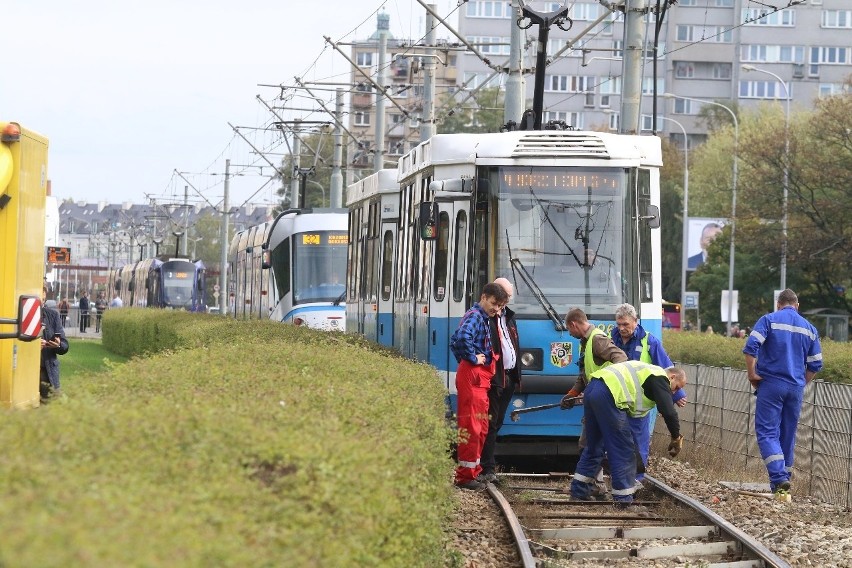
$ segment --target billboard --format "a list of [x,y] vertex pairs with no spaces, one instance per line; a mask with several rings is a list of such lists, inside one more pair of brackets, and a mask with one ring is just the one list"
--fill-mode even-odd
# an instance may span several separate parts
[[720,234],[727,223],[727,219],[690,217],[688,221],[687,258],[686,270],[693,271],[706,261],[707,255],[707,249],[714,239]]

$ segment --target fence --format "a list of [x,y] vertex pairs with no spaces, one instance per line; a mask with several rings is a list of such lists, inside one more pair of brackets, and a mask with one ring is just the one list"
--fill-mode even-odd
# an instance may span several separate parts
[[[852,385],[828,383],[816,380],[806,387],[796,441],[793,477],[796,486],[807,488],[809,494],[825,502],[846,507],[852,506]],[[754,420],[755,398],[745,371],[696,365],[682,365],[688,376],[687,390],[689,403],[686,407],[678,409],[681,425],[681,432],[687,440],[705,448],[718,448],[720,458],[735,465],[738,459],[745,469],[758,466],[765,471],[754,433]],[[660,419],[656,424],[657,431],[665,432],[664,422]]]

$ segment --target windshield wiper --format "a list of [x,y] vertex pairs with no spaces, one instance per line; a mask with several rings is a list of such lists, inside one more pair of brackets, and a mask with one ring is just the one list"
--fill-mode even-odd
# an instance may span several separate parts
[[567,328],[555,309],[537,284],[532,276],[523,265],[520,259],[513,257],[509,241],[508,230],[506,233],[508,251],[510,264],[514,272],[516,267],[522,279],[532,292],[548,316],[553,322],[557,331],[566,331]]
[[334,306],[338,306],[345,298],[346,294],[346,290],[344,290],[344,291],[333,303]]

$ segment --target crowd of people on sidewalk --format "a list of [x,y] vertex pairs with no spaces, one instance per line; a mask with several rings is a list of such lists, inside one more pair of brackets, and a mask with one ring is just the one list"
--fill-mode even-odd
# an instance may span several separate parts
[[[658,339],[641,327],[636,309],[626,302],[616,309],[616,327],[608,334],[590,322],[582,309],[572,308],[565,316],[565,329],[580,342],[577,381],[562,399],[561,408],[570,409],[583,400],[583,426],[579,444],[582,451],[568,491],[574,500],[591,500],[609,493],[616,505],[629,507],[643,479],[657,412],[663,416],[671,438],[668,447],[668,455],[675,458],[684,446],[676,408],[687,405],[685,370],[675,367]],[[453,482],[462,489],[481,490],[497,480],[494,452],[498,434],[511,399],[522,380],[519,358],[520,340],[514,312],[507,305],[515,292],[511,283],[502,277],[484,286],[479,299],[463,316],[449,343],[458,363],[456,374],[458,430],[457,465]],[[789,493],[795,438],[804,388],[823,366],[818,331],[798,313],[798,297],[788,288],[779,295],[775,312],[763,316],[749,332],[744,349],[749,380],[756,394],[755,432],[773,492]],[[609,466],[611,489],[604,486],[602,465],[605,459]]]

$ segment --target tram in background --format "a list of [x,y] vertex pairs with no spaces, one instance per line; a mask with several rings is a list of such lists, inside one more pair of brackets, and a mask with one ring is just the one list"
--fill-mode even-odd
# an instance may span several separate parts
[[662,329],[682,330],[682,325],[681,304],[672,302],[662,301]]
[[275,220],[240,231],[232,239],[229,252],[229,312],[234,318],[267,319],[325,330],[345,330],[345,290],[346,260],[348,237],[346,212],[341,209],[292,209],[280,213]]
[[168,309],[179,309],[196,312],[206,312],[205,277],[206,268],[201,260],[193,262],[184,258],[172,258],[163,257],[143,260],[110,271],[108,289],[118,294],[125,307],[148,307]]
[[[455,361],[448,342],[465,311],[477,300],[484,284],[504,276],[514,283],[516,293],[510,305],[518,321],[523,381],[508,410],[557,402],[572,386],[578,374],[579,344],[564,327],[564,316],[571,307],[583,308],[591,322],[606,332],[613,330],[615,308],[626,301],[636,306],[646,330],[660,337],[662,324],[659,193],[659,169],[662,164],[661,143],[658,137],[564,130],[549,130],[478,134],[436,135],[401,157],[396,173],[380,172],[348,188],[350,246],[347,291],[347,330],[358,332],[436,367],[455,409]],[[497,452],[503,455],[576,454],[582,408],[565,411],[556,408],[526,415],[516,423],[505,417]]]

